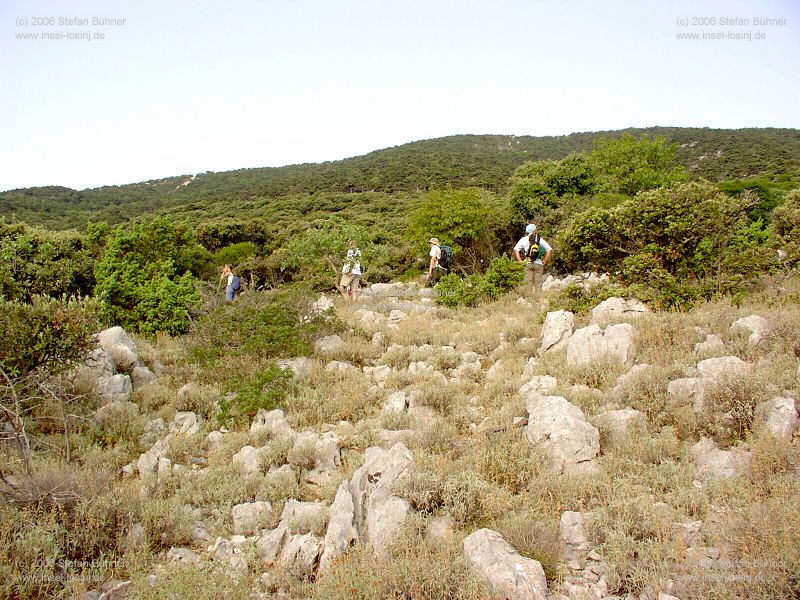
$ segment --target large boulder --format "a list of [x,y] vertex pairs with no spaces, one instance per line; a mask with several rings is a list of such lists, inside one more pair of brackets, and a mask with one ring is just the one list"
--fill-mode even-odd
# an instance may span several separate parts
[[755,409],[755,426],[769,433],[773,436],[780,439],[791,440],[795,431],[798,426],[798,412],[795,399],[779,397],[758,404]]
[[133,390],[131,379],[128,375],[121,374],[117,374],[109,377],[100,377],[97,384],[97,392],[101,399],[107,403],[118,402],[126,402],[130,400]]
[[612,297],[603,301],[592,309],[591,323],[601,325],[628,318],[636,318],[651,311],[645,304],[638,300],[631,298],[624,299],[619,297]]
[[302,379],[309,376],[313,367],[314,361],[309,357],[299,357],[294,359],[286,359],[278,361],[278,364],[281,368],[289,370],[293,373],[295,377]]
[[567,342],[567,365],[581,365],[600,360],[609,360],[623,364],[631,364],[635,358],[636,350],[634,342],[634,327],[628,323],[622,323],[609,326],[604,330],[595,324],[576,330]]
[[599,431],[587,421],[581,409],[559,396],[546,396],[531,391],[526,397],[526,407],[529,414],[527,427],[525,431],[526,437],[530,443],[541,445],[551,457],[553,470],[558,473],[588,470],[593,468],[591,462],[599,455]]
[[403,443],[397,443],[388,451],[378,447],[370,447],[365,452],[365,462],[354,474],[350,483],[350,491],[354,506],[354,523],[361,539],[366,540],[377,554],[383,554],[392,540],[401,528],[410,508],[406,500],[393,495],[392,489],[397,480],[412,469],[413,463],[412,453]]
[[97,339],[101,347],[112,356],[115,364],[115,370],[120,371],[131,372],[135,366],[141,366],[141,362],[138,350],[135,343],[131,337],[126,333],[122,327],[117,326],[105,330],[97,334]]
[[745,474],[749,469],[751,453],[740,449],[725,451],[718,449],[716,443],[708,438],[703,438],[690,449],[690,456],[696,467],[698,475],[705,478],[721,477],[732,478]]
[[329,571],[333,561],[346,551],[358,538],[358,532],[355,526],[354,505],[348,482],[344,481],[340,484],[333,503],[330,508],[328,525],[320,558],[319,572],[323,574]]
[[539,353],[559,350],[566,346],[567,341],[573,332],[574,324],[574,317],[573,313],[563,310],[547,313],[542,329],[541,341],[539,348]]
[[539,562],[522,556],[497,532],[489,529],[479,529],[463,539],[463,549],[466,560],[476,574],[487,582],[494,597],[516,600],[546,600],[548,596],[547,584],[543,569]]
[[748,336],[748,344],[751,346],[756,346],[762,343],[772,329],[770,323],[762,317],[757,315],[751,315],[751,316],[739,319],[732,324],[730,328],[730,332],[735,335],[744,335]]

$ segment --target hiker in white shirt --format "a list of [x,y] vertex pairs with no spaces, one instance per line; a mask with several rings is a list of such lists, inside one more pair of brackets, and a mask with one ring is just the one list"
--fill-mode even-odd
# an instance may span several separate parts
[[526,262],[525,281],[537,292],[541,291],[543,279],[544,268],[551,262],[553,253],[552,247],[536,232],[537,228],[535,224],[530,224],[526,226],[526,235],[521,238],[514,247],[515,259],[520,262]]

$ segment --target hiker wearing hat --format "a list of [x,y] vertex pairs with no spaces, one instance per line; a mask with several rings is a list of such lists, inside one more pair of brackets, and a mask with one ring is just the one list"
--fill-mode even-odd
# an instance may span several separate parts
[[435,284],[444,273],[446,270],[440,267],[440,261],[442,257],[439,239],[434,237],[429,240],[430,248],[430,258],[429,269],[425,285],[426,287]]
[[517,261],[522,262],[526,262],[525,281],[537,292],[541,291],[542,287],[543,275],[544,267],[551,261],[553,252],[551,246],[539,235],[535,224],[528,224],[526,227],[526,235],[521,238],[514,247],[515,256]]

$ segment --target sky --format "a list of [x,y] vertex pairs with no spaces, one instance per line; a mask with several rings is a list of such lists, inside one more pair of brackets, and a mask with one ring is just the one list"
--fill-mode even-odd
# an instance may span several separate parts
[[336,160],[414,141],[458,134],[552,135],[653,126],[730,128],[759,127],[800,128],[800,3],[795,0],[295,0],[0,0],[0,190],[59,184],[76,189],[123,184],[185,174]]

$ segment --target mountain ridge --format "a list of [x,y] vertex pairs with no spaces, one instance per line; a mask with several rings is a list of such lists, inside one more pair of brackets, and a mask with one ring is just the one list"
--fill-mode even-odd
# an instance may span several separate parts
[[503,190],[515,168],[527,160],[560,159],[573,152],[589,151],[598,137],[618,137],[626,133],[638,136],[663,137],[669,142],[678,144],[677,159],[695,176],[718,181],[732,179],[800,172],[800,130],[787,128],[712,129],[708,128],[648,127],[553,136],[530,136],[479,134],[465,134],[421,140],[377,150],[358,156],[317,163],[302,163],[277,167],[254,167],[221,172],[186,174],[122,185],[109,185],[79,190],[61,186],[30,187],[0,192],[0,215],[12,215],[17,219],[58,229],[80,226],[93,219],[117,223],[140,215],[202,201],[236,201],[327,193],[384,192],[422,192],[432,188],[455,187],[482,187],[498,192]]

